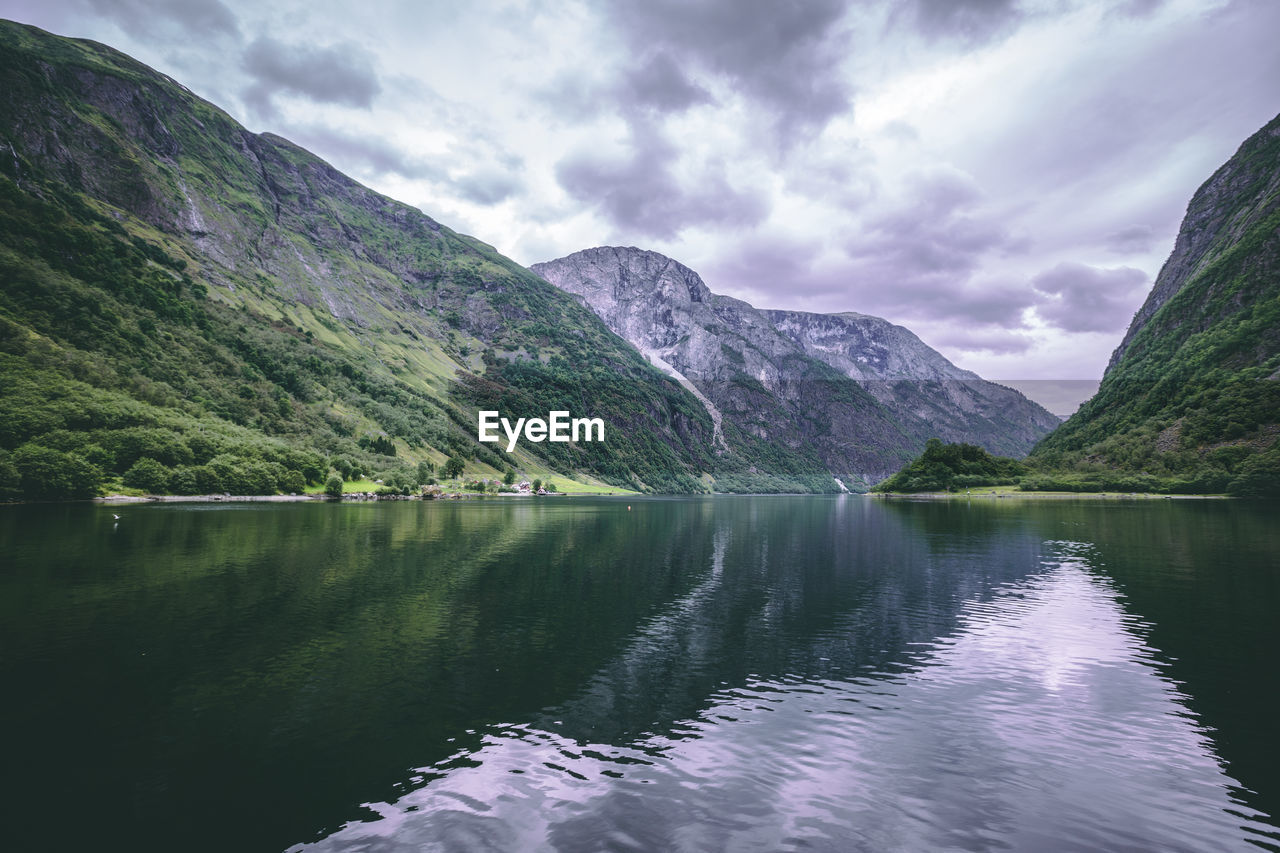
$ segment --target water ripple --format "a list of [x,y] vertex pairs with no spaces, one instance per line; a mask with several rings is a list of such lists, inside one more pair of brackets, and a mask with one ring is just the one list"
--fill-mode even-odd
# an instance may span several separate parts
[[[1264,818],[1243,805],[1204,731],[1146,639],[1149,625],[1124,611],[1120,593],[1091,567],[1089,546],[1057,541],[1040,572],[963,605],[954,631],[914,647],[908,666],[844,677],[755,679],[714,693],[703,711],[671,728],[624,745],[584,742],[531,725],[498,725],[486,731],[478,747],[418,773],[426,783],[394,802],[368,805],[379,819],[350,824],[325,839],[291,851],[576,850],[1084,850],[1221,851],[1250,849],[1271,831]],[[698,619],[698,604],[716,592],[717,570],[667,614],[654,619],[597,679],[642,668],[637,661],[670,642],[672,623]]]

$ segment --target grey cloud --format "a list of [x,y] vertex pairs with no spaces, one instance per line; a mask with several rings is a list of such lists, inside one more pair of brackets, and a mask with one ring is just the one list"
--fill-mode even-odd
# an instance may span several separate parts
[[271,100],[276,93],[284,92],[302,96],[317,102],[369,108],[382,88],[369,57],[360,47],[348,45],[315,46],[286,44],[270,37],[259,37],[245,49],[243,59],[245,68],[256,81],[244,94],[246,101],[261,113],[270,115],[273,111]]
[[191,35],[206,37],[211,33],[238,35],[239,27],[236,17],[220,0],[88,0],[89,6],[97,13],[115,22],[127,31],[155,33],[160,25],[172,24]]
[[1034,278],[1031,285],[1044,298],[1036,307],[1036,313],[1048,323],[1068,332],[1117,332],[1126,327],[1148,284],[1147,275],[1139,270],[1126,267],[1102,269],[1071,262],[1064,262]]
[[376,175],[397,175],[404,178],[429,181],[450,188],[464,199],[483,205],[496,204],[522,191],[525,185],[515,173],[522,169],[519,159],[499,154],[458,177],[453,177],[441,161],[459,167],[459,158],[452,156],[429,160],[414,156],[379,137],[352,133],[321,126],[314,126],[295,133],[297,142],[337,165],[344,171]]
[[930,335],[930,342],[935,345],[951,347],[970,352],[987,352],[999,355],[1009,355],[1027,352],[1035,342],[1030,336],[1017,331],[989,325],[976,327],[969,325],[956,325]]
[[761,197],[735,189],[721,168],[706,169],[694,187],[682,187],[670,168],[678,153],[655,129],[634,123],[630,155],[619,158],[603,157],[591,152],[579,152],[562,159],[556,166],[556,177],[563,189],[577,201],[596,208],[622,233],[669,240],[688,227],[700,225],[740,226],[758,223],[766,216],[767,206]]
[[1165,0],[1128,0],[1118,4],[1110,10],[1113,14],[1129,17],[1146,17],[1165,5]]
[[296,131],[297,142],[328,160],[342,164],[344,171],[355,171],[381,175],[390,174],[412,179],[441,179],[445,177],[444,170],[437,165],[412,156],[377,136],[348,133],[328,127],[316,126]]
[[1105,244],[1108,251],[1119,254],[1142,253],[1151,249],[1155,239],[1154,229],[1146,225],[1134,225],[1112,232],[1105,237]]
[[907,197],[916,209],[910,212],[915,215],[926,213],[932,216],[945,216],[963,207],[971,205],[982,197],[981,188],[971,176],[955,168],[944,166],[937,166],[915,172],[907,180]]
[[[858,233],[845,250],[852,259],[865,269],[870,279],[886,289],[885,300],[904,307],[913,303],[931,303],[939,299],[952,303],[951,311],[972,320],[1016,322],[1028,301],[1003,293],[994,301],[978,293],[962,293],[961,286],[977,270],[985,253],[998,250],[1010,251],[1017,246],[1004,223],[977,208],[982,192],[969,175],[946,168],[919,173],[910,181],[903,203],[867,223],[866,229]],[[913,311],[935,314],[932,305],[920,304]]]
[[915,143],[920,141],[920,134],[917,128],[902,119],[895,119],[886,124],[881,132],[887,137],[903,143]]
[[[819,266],[811,267],[807,260],[798,268],[786,259],[787,252],[806,259],[821,255],[816,249],[768,242],[755,247],[741,262],[722,264],[723,271],[754,291],[787,293],[830,310],[857,310],[907,322],[934,320],[972,327],[1022,327],[1024,311],[1036,302],[1037,296],[1023,281],[974,279],[988,254],[1018,251],[1021,245],[1002,220],[979,207],[983,193],[970,176],[948,167],[921,171],[910,180],[901,203],[865,223],[846,240],[842,260],[825,257]],[[1008,346],[1022,345],[1011,338]]]
[[840,0],[712,0],[695,4],[679,0],[650,0],[644,4],[618,0],[612,4],[613,21],[638,57],[651,57],[657,52],[666,54],[675,65],[727,78],[742,93],[772,113],[781,136],[792,139],[798,130],[820,128],[831,118],[849,108],[851,96],[848,84],[838,76],[838,65],[845,52],[845,32],[838,26],[846,7]]
[[518,193],[524,188],[523,182],[511,173],[497,170],[485,169],[465,175],[453,181],[453,185],[464,198],[477,204],[490,205],[497,204]]
[[[1102,62],[1074,63],[1047,72],[1034,103],[1028,102],[983,141],[976,169],[1003,173],[1003,191],[1028,197],[1069,191],[1082,201],[1076,206],[1094,223],[1095,216],[1086,200],[1104,197],[1124,188],[1149,198],[1138,220],[1163,228],[1163,217],[1173,210],[1179,216],[1195,187],[1255,129],[1276,113],[1274,86],[1242,85],[1238,82],[1280,79],[1280,51],[1274,50],[1274,32],[1280,30],[1280,4],[1267,1],[1246,6],[1238,2],[1216,8],[1209,6],[1173,23],[1153,27]],[[1198,156],[1199,166],[1187,170],[1188,144],[1219,154]]]
[[720,286],[731,289],[736,293],[771,295],[799,290],[808,293],[837,291],[846,280],[841,276],[829,281],[811,268],[811,259],[819,254],[821,247],[817,242],[808,242],[767,233],[736,246],[731,254],[712,261],[705,269],[713,290]]
[[994,329],[1022,327],[1024,310],[1033,305],[1037,295],[1024,284],[1010,280],[973,279],[973,263],[966,259],[958,264],[939,263],[937,256],[914,257],[912,246],[906,249],[872,241],[843,257],[824,257],[819,244],[780,238],[764,238],[706,265],[709,279],[745,296],[774,304],[783,293],[786,304],[801,302],[822,311],[852,310],[886,317],[909,325],[922,320],[943,322],[991,338]]
[[857,143],[839,146],[827,146],[817,142],[796,149],[783,167],[783,174],[787,190],[813,202],[821,201],[845,211],[859,211],[877,196],[881,189],[875,156],[866,148]]
[[565,73],[558,76],[549,84],[534,90],[533,97],[550,108],[550,117],[553,122],[572,124],[593,119],[610,105],[614,90],[585,79],[579,74]]
[[1008,29],[1023,17],[1014,0],[915,0],[910,4],[915,26],[925,35],[931,38],[955,38],[970,42],[983,42]]
[[643,106],[652,107],[664,112],[679,112],[697,104],[711,102],[711,97],[705,90],[690,81],[667,52],[661,51],[650,57],[647,61],[624,76],[618,94],[626,101]]
[[928,315],[957,321],[963,329],[971,323],[996,326],[1008,332],[1023,325],[1023,313],[1034,301],[1033,296],[1024,286],[1000,282],[981,282],[969,281],[960,286],[944,290],[936,296],[939,302]]

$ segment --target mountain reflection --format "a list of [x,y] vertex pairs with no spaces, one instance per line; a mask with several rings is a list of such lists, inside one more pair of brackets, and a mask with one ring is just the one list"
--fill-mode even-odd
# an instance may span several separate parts
[[[744,527],[719,524],[704,579],[639,628],[619,654],[595,674],[580,695],[534,724],[491,725],[478,745],[419,772],[417,788],[395,802],[371,806],[381,819],[347,826],[325,839],[293,850],[580,850],[597,849],[742,850],[1113,849],[1174,851],[1250,849],[1265,820],[1232,799],[1235,782],[1225,774],[1208,738],[1146,644],[1147,625],[1125,612],[1116,588],[1095,570],[1091,546],[1068,541],[1046,543],[1033,571],[1011,569],[1022,547],[990,554],[977,576],[995,579],[989,587],[933,558],[912,570],[868,571],[859,581],[823,601],[807,601],[803,575],[785,571],[791,518],[753,538],[754,561],[734,546]],[[747,660],[779,664],[779,647],[794,667],[745,677],[693,701],[689,687],[726,646],[739,642]],[[829,547],[865,569],[881,535],[902,542],[892,529],[854,525]],[[625,740],[623,734],[688,701],[699,705],[688,716]],[[744,597],[735,569],[765,576],[755,595]]]
[[64,847],[100,848],[103,838],[128,839],[132,850],[278,850],[306,842],[324,849],[788,849],[1050,848],[1227,849],[1248,834],[1273,847],[1277,784],[1274,714],[1280,688],[1268,651],[1277,647],[1274,507],[1236,502],[968,501],[892,502],[850,496],[515,500],[392,504],[170,505],[128,507],[118,525],[105,507],[13,506],[0,513],[0,684],[18,700],[0,705],[0,721],[13,737],[5,777],[10,812],[25,815],[8,847],[41,850],[43,828],[59,825]]

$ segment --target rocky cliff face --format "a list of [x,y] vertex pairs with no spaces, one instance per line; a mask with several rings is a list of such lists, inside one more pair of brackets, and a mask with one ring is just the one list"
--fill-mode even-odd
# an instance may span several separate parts
[[776,310],[762,312],[783,335],[798,342],[809,356],[822,361],[856,382],[900,418],[914,417],[925,421],[935,436],[950,442],[972,442],[1000,455],[1023,457],[1040,438],[1059,424],[1059,419],[1012,388],[986,381],[973,372],[958,368],[907,329],[876,317],[856,313],[822,314]]
[[810,443],[830,470],[843,481],[865,485],[894,472],[932,437],[976,443],[998,453],[1022,455],[1058,420],[1016,392],[987,382],[954,366],[907,330],[877,318],[854,314],[830,315],[758,310],[742,301],[714,294],[695,272],[662,254],[631,248],[604,247],[587,250],[531,268],[561,289],[579,296],[614,330],[658,364],[697,388],[717,417],[770,441]]

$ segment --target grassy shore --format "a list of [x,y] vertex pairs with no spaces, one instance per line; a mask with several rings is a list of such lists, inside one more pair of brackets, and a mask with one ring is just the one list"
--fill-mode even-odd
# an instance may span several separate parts
[[[635,495],[640,493],[603,483],[583,482],[557,478],[551,481],[556,485],[556,494],[575,495]],[[383,485],[370,480],[356,480],[343,483],[343,494],[375,492]],[[481,493],[465,489],[462,480],[446,480],[439,484],[444,494],[479,494]],[[311,495],[324,494],[324,485],[316,485],[306,488],[306,494]],[[506,496],[519,496],[511,493],[500,493],[486,492],[485,495]]]
[[886,498],[965,499],[1009,499],[1020,498],[1043,499],[1115,499],[1138,500],[1183,499],[1225,499],[1227,495],[1220,495],[1112,492],[1023,491],[1011,486],[994,486],[990,487],[979,487],[951,492],[902,492],[868,493],[872,497]]

